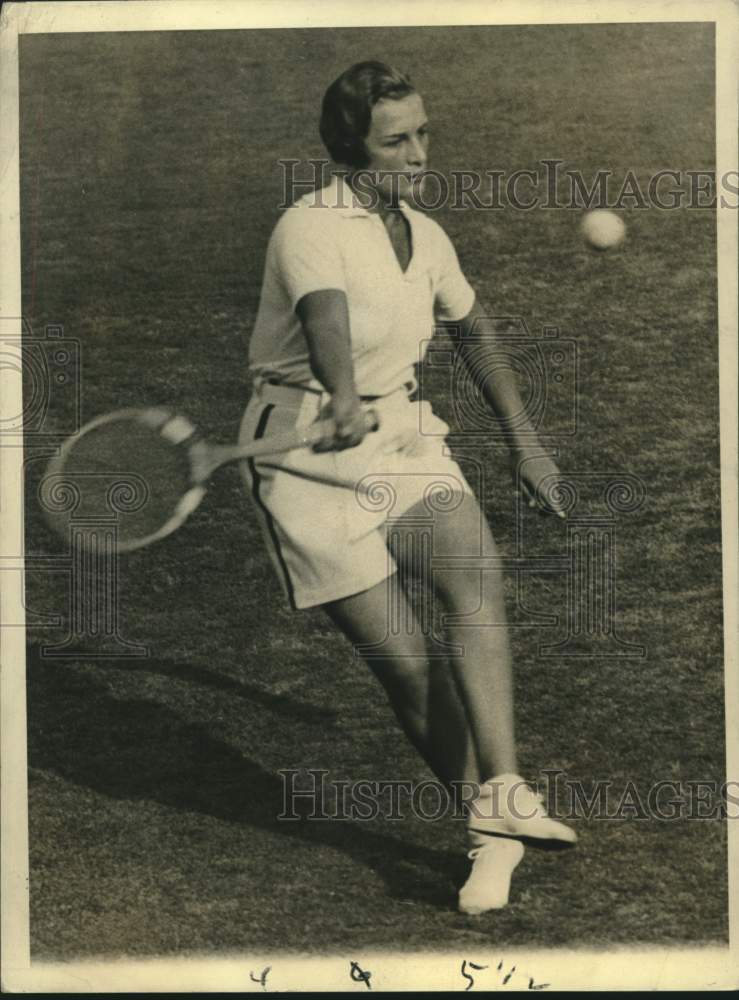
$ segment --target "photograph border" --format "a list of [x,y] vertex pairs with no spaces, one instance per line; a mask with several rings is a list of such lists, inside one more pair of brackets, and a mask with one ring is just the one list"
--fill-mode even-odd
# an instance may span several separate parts
[[[5,620],[16,624],[0,629],[0,776],[2,989],[7,992],[263,991],[263,986],[248,975],[270,964],[281,973],[271,983],[274,990],[340,991],[350,987],[347,970],[351,959],[372,970],[372,987],[380,990],[465,989],[459,966],[464,957],[482,962],[499,956],[499,948],[474,946],[469,955],[374,953],[304,958],[281,954],[132,961],[41,963],[30,962],[29,924],[25,658],[23,536],[23,426],[19,424],[16,434],[4,435],[0,451],[0,602]],[[0,100],[3,110],[0,244],[4,263],[0,274],[0,309],[5,331],[21,337],[21,315],[18,36],[43,33],[282,28],[689,22],[716,23],[716,175],[737,169],[737,69],[739,65],[739,7],[731,2],[594,2],[458,2],[444,7],[416,0],[399,5],[381,0],[358,10],[354,4],[305,0],[253,2],[198,0],[114,0],[110,2],[4,3],[0,17]],[[505,956],[557,989],[726,989],[739,987],[739,826],[729,823],[729,947],[622,948],[587,950],[505,948]],[[737,490],[737,208],[719,204],[716,209],[717,223],[724,655],[727,780],[739,780],[739,659],[737,655],[737,609],[739,546]],[[23,412],[21,372],[0,365],[0,421]]]

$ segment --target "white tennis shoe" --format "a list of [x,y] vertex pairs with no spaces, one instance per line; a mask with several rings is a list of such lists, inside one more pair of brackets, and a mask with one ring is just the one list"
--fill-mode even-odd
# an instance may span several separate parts
[[575,831],[549,816],[544,805],[542,796],[536,792],[518,775],[506,774],[492,779],[481,786],[479,797],[468,804],[468,814],[467,825],[469,833],[547,841],[556,841],[566,844],[573,844],[578,840]]
[[514,870],[524,855],[524,847],[519,840],[492,837],[473,838],[473,842],[480,840],[479,844],[471,849],[468,854],[473,863],[469,878],[460,890],[458,904],[459,911],[471,915],[478,915],[488,911],[505,907],[508,902],[511,879]]

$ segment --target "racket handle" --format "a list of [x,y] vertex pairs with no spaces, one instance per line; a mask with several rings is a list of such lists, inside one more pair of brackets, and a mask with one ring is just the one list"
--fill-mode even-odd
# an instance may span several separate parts
[[[298,448],[311,446],[326,438],[330,438],[337,431],[334,420],[327,419],[312,424],[299,431],[292,431],[263,438],[243,445],[222,447],[214,450],[213,459],[217,466],[226,462],[264,455],[279,454]],[[372,409],[364,412],[365,425],[367,433],[376,432],[379,427],[379,419],[376,411]]]
[[[290,450],[294,447],[305,447],[312,446],[325,439],[333,436],[336,431],[336,424],[331,418],[311,424],[299,432],[291,432],[297,443],[288,445],[286,436],[285,447],[279,450]],[[367,410],[363,414],[366,433],[375,432],[379,427],[379,419],[376,410]],[[255,445],[264,443],[265,447],[264,453],[271,454],[283,435],[277,435],[270,439],[264,439],[264,442],[254,442]]]

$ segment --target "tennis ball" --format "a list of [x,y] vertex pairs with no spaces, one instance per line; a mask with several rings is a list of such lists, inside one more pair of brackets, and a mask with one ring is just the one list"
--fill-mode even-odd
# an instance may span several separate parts
[[583,235],[589,246],[598,251],[604,251],[618,246],[624,239],[626,232],[626,228],[622,219],[613,212],[603,209],[597,209],[586,213],[581,226]]

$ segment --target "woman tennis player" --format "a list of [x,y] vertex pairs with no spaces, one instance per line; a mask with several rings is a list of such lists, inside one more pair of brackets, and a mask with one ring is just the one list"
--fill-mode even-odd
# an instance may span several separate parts
[[[495,554],[495,545],[474,494],[443,442],[449,428],[425,402],[414,401],[415,371],[436,320],[460,327],[462,344],[484,313],[460,268],[453,246],[439,224],[409,205],[427,163],[428,129],[424,103],[406,75],[376,61],[353,65],[326,91],[319,130],[330,155],[345,170],[326,187],[299,200],[281,216],[269,243],[259,309],[249,351],[256,386],[242,422],[241,440],[245,442],[332,416],[338,430],[315,448],[248,462],[245,473],[262,520],[271,557],[290,602],[294,608],[322,607],[355,647],[366,651],[366,661],[384,688],[404,732],[443,783],[472,783],[480,792],[467,806],[467,849],[474,866],[458,900],[461,911],[474,914],[506,905],[512,872],[523,856],[523,841],[575,842],[574,831],[547,815],[541,800],[518,774],[514,739],[512,678],[500,573],[455,568],[448,556]],[[431,695],[436,670],[428,656],[422,628],[389,628],[389,610],[411,622],[414,612],[402,584],[420,571],[412,536],[433,518],[432,591],[447,614],[452,678],[440,723]],[[558,472],[532,443],[532,427],[520,421],[523,405],[509,372],[491,374],[479,341],[464,359],[509,436],[515,460],[525,459],[525,485],[534,498],[543,479]],[[376,413],[380,427],[372,431],[368,411]],[[471,615],[483,625],[464,626]]]

